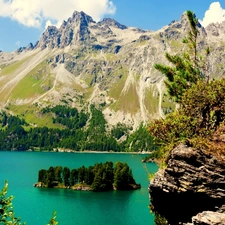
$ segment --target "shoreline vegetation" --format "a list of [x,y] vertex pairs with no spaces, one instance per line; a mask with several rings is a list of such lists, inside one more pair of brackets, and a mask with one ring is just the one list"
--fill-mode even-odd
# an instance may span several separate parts
[[71,171],[68,167],[64,167],[58,166],[54,167],[50,166],[48,170],[43,169],[39,170],[38,175],[38,181],[32,186],[39,188],[57,188],[77,190],[84,191],[94,191],[96,192],[114,190],[133,190],[140,189],[141,185],[136,183],[133,177],[132,171],[127,164],[128,163],[116,162],[113,166],[113,162],[106,162],[104,163],[97,163],[93,166],[85,167],[83,166],[77,169],[72,169]]
[[[97,153],[106,154],[132,154],[143,155],[141,154],[145,155],[149,155],[152,153],[150,152],[143,151],[141,152],[127,152],[123,151],[119,152],[115,151],[95,151],[89,150],[77,151],[70,149],[58,149],[54,151],[51,152],[57,152],[61,153],[61,152],[65,153],[63,152],[70,153],[94,153],[99,154]],[[46,153],[47,152],[50,152],[48,151],[46,149]],[[45,152],[45,151],[41,151],[41,152]]]

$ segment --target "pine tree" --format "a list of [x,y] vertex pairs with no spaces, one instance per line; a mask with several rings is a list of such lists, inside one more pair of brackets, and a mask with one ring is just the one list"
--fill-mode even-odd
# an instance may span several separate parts
[[171,55],[168,53],[165,54],[166,59],[173,65],[173,67],[160,64],[155,64],[154,67],[166,76],[165,84],[167,88],[169,95],[174,98],[175,102],[180,102],[181,98],[186,90],[190,88],[194,84],[196,84],[198,80],[202,79],[209,80],[208,71],[208,66],[207,59],[210,53],[209,47],[207,48],[205,53],[206,57],[205,58],[199,55],[197,43],[198,35],[199,33],[198,28],[199,24],[198,20],[193,12],[187,11],[186,13],[188,18],[190,31],[188,33],[187,38],[183,39],[183,43],[187,45],[188,49],[188,52],[184,52],[181,56],[179,55]]

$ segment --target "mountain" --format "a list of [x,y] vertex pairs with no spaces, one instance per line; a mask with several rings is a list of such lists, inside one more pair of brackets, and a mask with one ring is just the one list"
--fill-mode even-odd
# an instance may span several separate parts
[[[162,75],[152,66],[156,63],[167,63],[164,52],[175,53],[181,53],[185,47],[181,41],[186,35],[188,28],[188,21],[184,13],[178,21],[174,21],[157,31],[148,31],[123,25],[112,19],[107,18],[97,23],[89,16],[83,12],[76,12],[58,28],[50,25],[41,36],[38,42],[10,53],[0,52],[0,108],[25,118],[27,122],[38,124],[42,116],[41,111],[43,107],[61,104],[88,110],[89,106],[93,103],[102,109],[106,120],[112,125],[121,122],[137,127],[141,121],[147,122],[151,119],[161,117],[175,106],[166,95]],[[212,77],[220,77],[225,75],[225,56],[224,52],[225,44],[225,22],[218,24],[211,24],[204,29],[199,23],[199,47],[202,51],[207,45],[212,49],[209,61],[210,67],[210,73]]]

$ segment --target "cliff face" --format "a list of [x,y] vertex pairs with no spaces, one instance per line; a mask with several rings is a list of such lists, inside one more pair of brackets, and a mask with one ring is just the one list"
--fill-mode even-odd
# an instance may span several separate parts
[[170,225],[183,224],[203,225],[214,224],[225,224],[225,217],[223,205],[225,205],[225,162],[224,157],[220,155],[219,157],[198,149],[194,149],[181,144],[172,151],[168,160],[168,167],[164,170],[159,170],[152,181],[151,181],[149,189],[151,198],[151,207],[153,211],[165,217]]

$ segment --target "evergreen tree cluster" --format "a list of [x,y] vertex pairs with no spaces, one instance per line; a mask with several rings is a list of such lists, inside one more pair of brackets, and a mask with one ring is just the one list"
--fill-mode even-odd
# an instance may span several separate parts
[[48,107],[47,107],[42,110],[43,113],[50,113],[50,112],[54,113],[53,122],[53,123],[57,123],[61,124],[70,129],[77,129],[82,128],[86,125],[89,115],[83,112],[84,111],[78,112],[79,111],[75,108],[71,108],[66,106],[58,105],[52,108]]
[[97,163],[93,166],[85,167],[83,166],[77,169],[72,169],[71,171],[68,167],[64,167],[59,166],[55,167],[50,166],[48,170],[43,169],[39,170],[38,175],[38,182],[45,184],[43,185],[50,188],[57,187],[72,187],[77,185],[81,185],[88,186],[94,191],[104,191],[116,189],[117,190],[126,190],[140,188],[140,185],[137,185],[133,177],[132,171],[126,163],[118,162],[114,166],[112,162],[107,162],[103,163]]
[[[131,129],[124,124],[119,123],[119,124],[113,127],[111,133],[106,129],[107,123],[101,110],[97,109],[93,104],[90,108],[90,113],[86,113],[83,111],[79,111],[75,108],[70,108],[66,106],[59,105],[52,108],[47,107],[42,110],[42,113],[52,117],[52,122],[56,124],[61,128],[34,127],[26,123],[24,119],[21,119],[17,116],[10,115],[3,111],[0,114],[0,150],[15,150],[19,151],[32,150],[50,150],[62,148],[63,149],[69,149],[77,151],[89,150],[92,151],[112,151],[116,152],[125,151],[132,151],[136,152],[143,151],[148,151],[154,148],[152,138],[148,135],[146,127],[142,125],[140,127],[134,134],[130,135]],[[118,140],[123,136],[123,141]],[[143,133],[143,137],[139,134]]]

